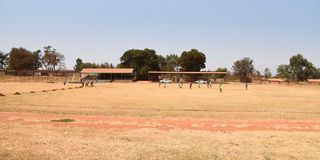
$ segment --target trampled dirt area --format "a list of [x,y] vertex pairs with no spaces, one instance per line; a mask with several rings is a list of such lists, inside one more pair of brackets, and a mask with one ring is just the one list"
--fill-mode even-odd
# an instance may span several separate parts
[[[0,112],[0,122],[14,122],[19,123],[22,125],[47,125],[59,127],[67,126],[70,127],[80,127],[97,128],[122,130],[147,129],[172,130],[187,130],[216,131],[287,131],[320,132],[320,121],[314,120],[226,120],[204,119],[178,118],[145,118],[123,117],[98,116],[96,115],[72,115],[50,114],[41,114],[16,112]],[[67,119],[76,120],[73,122],[53,122],[60,119]]]

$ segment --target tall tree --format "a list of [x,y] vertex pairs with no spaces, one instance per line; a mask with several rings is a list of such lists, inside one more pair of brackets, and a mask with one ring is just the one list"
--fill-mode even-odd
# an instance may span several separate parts
[[165,68],[166,71],[179,71],[179,66],[178,62],[179,56],[174,54],[170,54],[168,55],[167,55],[165,59],[166,63]]
[[41,50],[38,50],[32,53],[33,54],[34,62],[34,68],[37,69],[41,68],[42,66],[42,59]]
[[239,77],[241,82],[251,82],[251,78],[254,70],[253,60],[245,57],[246,58],[244,58],[240,60],[235,61],[233,66],[232,69],[235,75]]
[[74,70],[78,71],[82,70],[81,65],[82,67],[83,63],[82,59],[78,58],[76,59],[76,63],[74,67]]
[[158,56],[155,51],[156,50],[148,49],[141,50],[137,49],[132,49],[125,52],[120,59],[121,63],[118,66],[118,67],[123,68],[134,68],[135,79],[147,79],[148,77],[148,72],[152,70],[160,70],[160,68]]
[[31,70],[35,69],[35,63],[33,53],[28,50],[24,48],[12,48],[9,54],[10,55],[9,60],[9,68],[15,70],[19,71],[22,70]]
[[289,65],[282,64],[278,66],[277,69],[277,76],[284,79],[289,83],[293,78],[293,74],[292,67]]
[[44,47],[44,54],[42,58],[43,63],[47,70],[56,70],[57,65],[59,68],[60,69],[64,68],[64,59],[65,59],[64,55],[61,54],[56,51],[57,50],[51,47],[52,46],[48,46]]
[[317,72],[315,77],[318,79],[320,79],[320,67],[319,69],[318,67]]
[[8,54],[6,54],[1,51],[0,52],[0,69],[5,69],[8,63],[8,59],[9,61],[8,56],[9,58]]
[[265,68],[264,73],[264,77],[267,79],[272,77],[272,74],[269,68]]
[[163,55],[158,55],[158,61],[160,69],[161,70],[166,70],[166,61],[165,57],[161,56]]
[[[227,68],[223,67],[225,68],[221,67],[219,67],[214,71],[217,72],[227,72],[228,71]],[[227,76],[224,74],[218,74],[213,76],[215,76],[215,78],[223,78]]]
[[255,69],[253,72],[253,77],[260,78],[261,78],[261,74],[260,71]]
[[183,52],[178,60],[178,63],[181,68],[181,70],[186,71],[199,71],[204,68],[205,68],[206,57],[204,53],[200,52],[199,51],[195,49],[191,49],[190,51],[185,51]]
[[292,56],[290,59],[290,65],[292,69],[292,73],[295,81],[305,81],[309,78],[315,78],[317,73],[317,70],[315,66],[300,54],[299,54]]

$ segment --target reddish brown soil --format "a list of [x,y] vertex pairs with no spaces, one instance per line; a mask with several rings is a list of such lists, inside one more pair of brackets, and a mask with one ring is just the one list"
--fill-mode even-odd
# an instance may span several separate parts
[[[60,127],[66,126],[77,127],[86,127],[110,129],[124,130],[148,128],[152,128],[162,130],[192,130],[215,131],[301,131],[320,132],[320,121],[312,120],[226,120],[204,119],[176,118],[145,118],[123,117],[116,117],[93,115],[77,115],[43,114],[13,112],[0,112],[0,123],[16,122],[25,125],[48,125]],[[76,122],[50,122],[53,120],[66,119],[64,118],[72,119]]]

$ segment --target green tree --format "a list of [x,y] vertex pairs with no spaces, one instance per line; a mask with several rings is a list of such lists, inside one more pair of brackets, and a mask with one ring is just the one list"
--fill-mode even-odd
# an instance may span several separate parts
[[81,70],[84,68],[100,68],[100,65],[99,64],[86,62],[86,63],[81,64],[80,66]]
[[0,51],[0,69],[5,69],[8,63],[9,58],[7,57],[9,57],[8,54],[6,54]]
[[120,59],[121,63],[118,66],[118,67],[123,68],[134,68],[135,79],[148,79],[148,72],[152,70],[160,70],[159,60],[158,56],[155,51],[156,50],[148,49],[141,50],[137,49],[132,49],[125,52]]
[[191,49],[190,51],[184,51],[179,58],[178,61],[179,66],[180,66],[182,71],[199,71],[204,68],[205,68],[206,57],[204,53],[200,52],[199,51],[195,49]]
[[235,61],[233,67],[232,65],[232,69],[234,73],[234,75],[235,75],[239,77],[241,82],[251,82],[251,78],[254,71],[253,60],[245,57],[246,58],[244,58],[240,60]]
[[295,81],[305,81],[309,78],[315,78],[317,75],[317,70],[315,66],[300,54],[299,54],[292,56],[290,59],[290,65],[292,69],[293,76]]
[[303,76],[304,80],[310,79],[314,79],[318,77],[318,69],[310,62],[308,62],[305,67],[303,71]]
[[[217,72],[227,72],[228,71],[227,68],[223,67],[225,68],[219,67],[214,71]],[[217,74],[216,73],[215,78],[225,78],[226,76],[226,74]]]
[[292,67],[289,65],[282,64],[278,66],[277,69],[277,76],[284,79],[289,83],[293,78],[293,74]]
[[58,69],[64,68],[64,59],[65,59],[64,55],[61,54],[56,51],[56,49],[55,49],[50,46],[46,46],[45,48],[44,46],[44,54],[42,58],[43,64],[46,68],[48,70],[56,70],[57,65],[60,68]]
[[264,73],[264,78],[266,78],[267,79],[272,77],[272,74],[269,68],[265,68]]
[[83,65],[83,60],[79,58],[77,58],[76,61],[76,63],[74,67],[74,70],[78,71],[82,70],[81,66]]
[[260,78],[261,78],[261,74],[259,70],[254,70],[253,75],[253,77]]
[[109,63],[107,62],[101,64],[100,63],[99,68],[111,68]]
[[74,67],[74,70],[79,71],[80,71],[84,68],[113,68],[113,65],[108,63],[108,62],[103,63],[99,64],[97,63],[83,62],[83,60],[79,58],[77,58],[76,61],[76,63]]
[[34,57],[32,53],[28,50],[24,48],[12,48],[9,54],[9,68],[15,70],[19,71],[22,70],[31,70],[35,69]]
[[37,69],[41,68],[42,66],[42,59],[41,50],[38,50],[32,53],[33,54],[34,62],[34,68]]
[[165,61],[166,62],[165,69],[167,71],[179,71],[179,66],[178,62],[179,56],[174,54],[170,54],[166,56]]
[[161,70],[166,70],[166,63],[167,65],[165,57],[161,56],[163,55],[158,55],[158,61],[160,69]]

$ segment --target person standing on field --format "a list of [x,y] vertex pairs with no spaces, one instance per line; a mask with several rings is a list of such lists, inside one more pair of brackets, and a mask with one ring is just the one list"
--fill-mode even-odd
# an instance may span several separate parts
[[247,91],[248,89],[248,82],[246,80],[245,87]]
[[219,88],[221,94],[222,92],[222,83],[220,83]]
[[192,88],[192,82],[191,80],[189,87],[191,90]]

